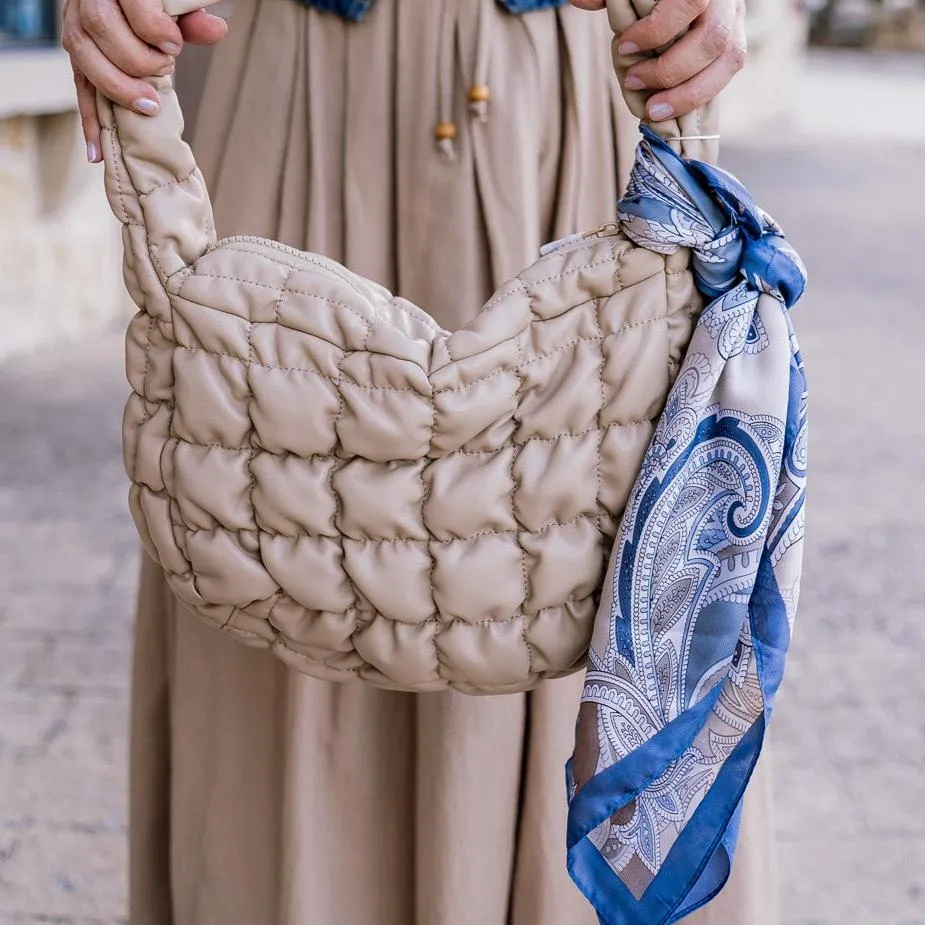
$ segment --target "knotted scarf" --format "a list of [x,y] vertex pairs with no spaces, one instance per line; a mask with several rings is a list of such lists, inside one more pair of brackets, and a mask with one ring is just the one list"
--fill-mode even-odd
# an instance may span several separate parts
[[788,313],[806,286],[803,266],[778,227],[734,177],[708,164],[684,161],[647,128],[619,215],[624,230],[636,243],[663,254],[690,247],[697,286],[711,302],[704,310],[633,489],[612,552],[595,627],[577,729],[575,754],[569,764],[568,867],[605,925],[664,925],[682,918],[714,896],[727,880],[736,842],[742,796],[761,749],[789,643],[801,573],[806,467],[806,390],[802,363]]

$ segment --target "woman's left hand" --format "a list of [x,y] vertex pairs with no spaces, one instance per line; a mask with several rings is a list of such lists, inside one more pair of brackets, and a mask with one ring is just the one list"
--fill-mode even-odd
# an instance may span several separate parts
[[[626,30],[619,38],[619,53],[628,57],[654,51],[667,45],[684,33],[677,42],[657,57],[646,58],[629,68],[624,81],[628,89],[655,91],[647,103],[648,116],[655,122],[687,114],[709,102],[721,92],[744,65],[746,57],[745,8],[744,0],[660,0],[650,14]],[[605,9],[606,0],[570,0],[574,6],[588,10]]]

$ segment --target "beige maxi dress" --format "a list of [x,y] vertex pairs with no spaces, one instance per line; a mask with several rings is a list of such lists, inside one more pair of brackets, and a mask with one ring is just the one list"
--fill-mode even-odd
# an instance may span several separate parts
[[[550,683],[530,694],[478,699],[455,694],[410,695],[313,681],[203,625],[174,600],[154,563],[144,561],[138,614],[134,689],[131,801],[131,925],[591,925],[598,921],[565,872],[565,762],[571,751],[582,677]],[[629,168],[637,132],[611,75],[607,18],[570,9],[511,16],[492,0],[379,0],[360,26],[285,0],[237,0],[228,37],[216,53],[200,106],[194,144],[213,196],[219,233],[256,233],[329,255],[422,305],[448,328],[465,323],[499,283],[533,261],[542,242],[613,219],[618,181]],[[719,899],[690,920],[693,925],[772,925],[777,917],[766,782],[759,774],[748,797],[741,845],[731,883]],[[433,128],[448,119],[459,126],[453,150],[438,150]],[[468,88],[482,82],[492,90],[487,112],[469,112]]]

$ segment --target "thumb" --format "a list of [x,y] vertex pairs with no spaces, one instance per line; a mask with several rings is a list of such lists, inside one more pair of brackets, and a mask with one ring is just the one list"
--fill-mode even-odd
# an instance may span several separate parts
[[202,45],[213,45],[221,41],[227,33],[228,29],[227,23],[221,18],[200,9],[180,16],[177,22],[185,41],[191,44]]

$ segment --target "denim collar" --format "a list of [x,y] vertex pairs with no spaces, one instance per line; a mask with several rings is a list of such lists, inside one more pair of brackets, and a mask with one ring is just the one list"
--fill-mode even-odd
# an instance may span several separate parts
[[[299,0],[304,4],[315,8],[323,12],[328,12],[337,14],[348,20],[358,22],[363,19],[375,0]],[[511,14],[518,14],[541,9],[561,6],[565,4],[566,0],[498,0]]]

